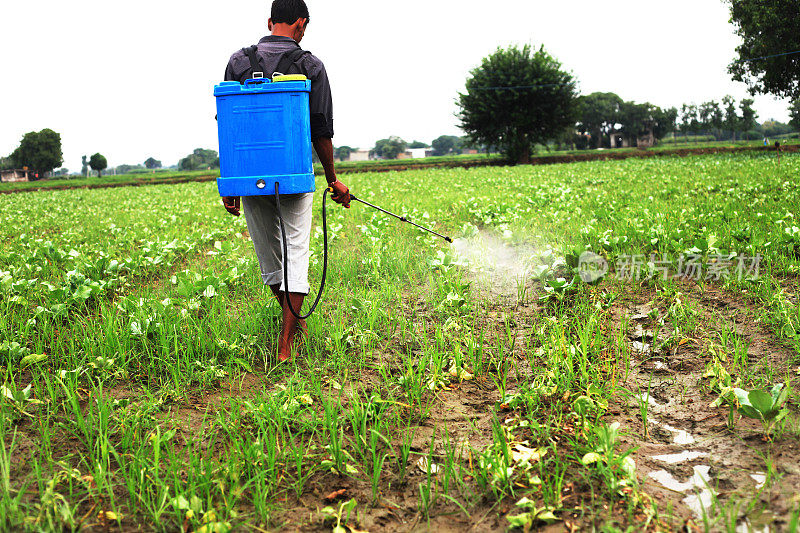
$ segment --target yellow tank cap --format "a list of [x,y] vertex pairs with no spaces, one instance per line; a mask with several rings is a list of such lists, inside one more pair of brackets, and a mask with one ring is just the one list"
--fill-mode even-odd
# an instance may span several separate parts
[[273,82],[292,81],[303,81],[307,80],[307,77],[301,74],[296,74],[292,75],[281,75],[273,77],[272,80]]

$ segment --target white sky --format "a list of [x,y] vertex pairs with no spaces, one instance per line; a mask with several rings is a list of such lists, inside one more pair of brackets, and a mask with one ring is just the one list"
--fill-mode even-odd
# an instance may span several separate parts
[[[581,92],[612,91],[627,99],[669,107],[732,95],[738,99],[748,96],[743,85],[731,82],[726,70],[738,41],[728,22],[727,5],[721,0],[619,0],[610,3],[593,0],[408,0],[401,2],[354,0],[307,0],[312,20],[302,45],[324,60],[333,86],[336,145],[371,148],[376,140],[391,135],[428,142],[442,134],[459,134],[454,101],[470,70],[500,45],[540,43],[578,77]],[[265,36],[270,0],[213,1],[207,0],[1,0],[0,5],[0,74],[0,156],[14,151],[24,133],[48,127],[61,134],[66,168],[79,171],[81,155],[99,152],[107,156],[110,167],[125,163],[136,164],[152,155],[168,166],[198,147],[217,149],[213,85],[221,79],[230,53]],[[755,98],[759,119],[788,120],[787,103],[763,96]]]

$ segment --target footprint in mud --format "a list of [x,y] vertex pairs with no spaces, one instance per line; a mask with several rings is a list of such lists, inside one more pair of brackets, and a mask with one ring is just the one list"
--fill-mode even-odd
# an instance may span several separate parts
[[711,487],[710,466],[706,465],[693,466],[693,475],[685,482],[681,482],[675,479],[673,475],[665,470],[651,471],[648,476],[666,488],[680,493],[695,492],[686,496],[682,501],[698,518],[701,518],[706,511],[711,505],[714,498],[717,494]]
[[692,461],[701,457],[706,457],[709,455],[707,452],[686,450],[681,452],[673,454],[668,454],[652,456],[653,459],[670,464],[677,464]]

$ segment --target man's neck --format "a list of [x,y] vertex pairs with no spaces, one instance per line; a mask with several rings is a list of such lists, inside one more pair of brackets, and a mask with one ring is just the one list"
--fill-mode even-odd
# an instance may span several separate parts
[[272,35],[275,36],[287,37],[294,40],[294,32],[291,26],[284,24],[274,24],[272,30]]

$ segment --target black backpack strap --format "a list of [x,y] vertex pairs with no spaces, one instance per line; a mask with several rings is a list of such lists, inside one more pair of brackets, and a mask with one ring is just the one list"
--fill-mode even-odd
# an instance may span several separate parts
[[[290,50],[283,55],[275,70],[276,73],[287,74],[290,67],[298,62],[302,56],[310,52],[302,49],[298,47],[298,48]],[[300,68],[301,72],[304,69]]]
[[[264,78],[264,73],[263,68],[259,65],[258,58],[256,53],[257,45],[253,45],[242,50],[247,56],[250,62],[252,72],[251,74],[251,78]],[[258,73],[260,76],[255,75]]]

